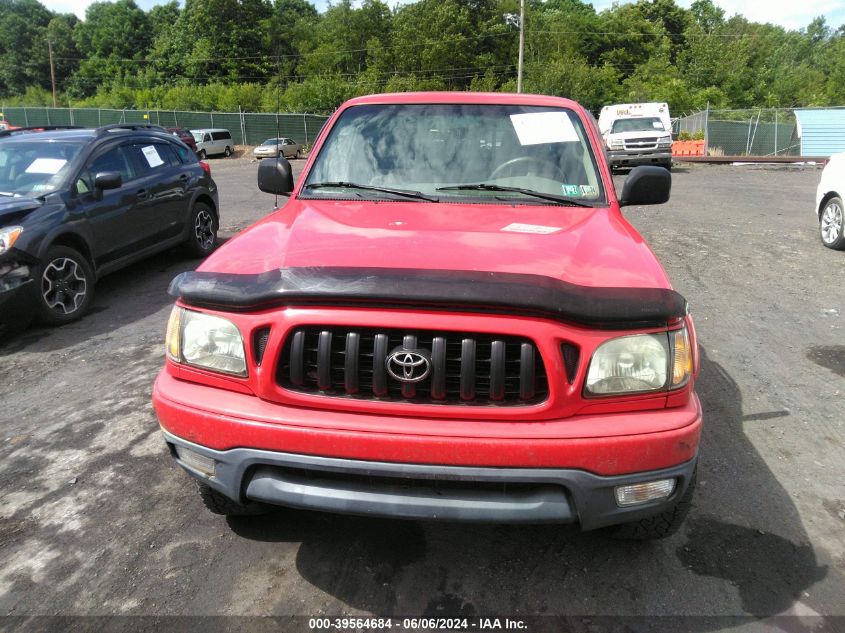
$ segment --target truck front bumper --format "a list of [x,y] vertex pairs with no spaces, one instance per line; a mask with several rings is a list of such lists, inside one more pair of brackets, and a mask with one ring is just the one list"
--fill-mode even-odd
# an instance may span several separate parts
[[[178,463],[192,476],[239,503],[257,502],[317,511],[406,519],[506,523],[578,523],[585,530],[636,520],[657,514],[675,505],[685,492],[694,473],[697,458],[670,468],[627,475],[605,477],[574,469],[463,467],[352,460],[244,448],[216,451],[187,441],[165,432],[165,440]],[[674,480],[674,490],[667,498],[622,508],[616,503],[615,487],[660,480]],[[213,461],[213,474],[196,468],[187,450]]]
[[651,151],[633,150],[614,150],[608,152],[609,161],[612,167],[620,167],[655,164],[660,165],[670,165],[672,161],[672,154],[670,148]]
[[[309,416],[319,416],[323,423],[363,417],[359,414],[301,409],[266,403],[255,397],[181,381],[162,371],[155,385],[153,400],[169,448],[179,464],[194,477],[239,503],[257,502],[323,511],[400,518],[512,523],[577,522],[586,530],[655,515],[674,505],[684,493],[695,470],[701,426],[701,408],[695,395],[685,407],[577,417],[591,426],[611,423],[619,434],[608,437],[530,437],[537,426],[572,425],[574,418],[559,421],[507,423],[520,437],[447,437],[425,434],[425,419],[409,418],[406,433],[355,432],[316,426]],[[616,502],[615,487],[671,478],[675,486],[669,497],[621,508]],[[628,417],[673,418],[677,427],[653,432],[626,432]],[[279,415],[274,422],[259,419],[269,406]],[[214,399],[224,393],[227,405],[215,406]],[[499,429],[503,422],[489,423]],[[456,428],[465,421],[455,420]]]

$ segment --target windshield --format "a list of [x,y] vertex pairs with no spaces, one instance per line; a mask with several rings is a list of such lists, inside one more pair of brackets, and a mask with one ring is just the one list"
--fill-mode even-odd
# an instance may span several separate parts
[[11,141],[7,140],[0,143],[0,196],[40,196],[56,190],[62,183],[67,175],[71,162],[81,149],[83,143],[46,141]]
[[191,133],[194,138],[196,142],[201,142],[203,138],[204,134],[203,132],[193,131],[191,131]]
[[662,121],[656,117],[643,117],[641,118],[619,119],[614,122],[610,133],[638,132],[642,131],[653,132],[653,133],[666,131]]
[[[554,204],[555,200],[518,192],[514,188],[591,203],[603,200],[603,192],[595,160],[583,126],[575,112],[563,108],[486,104],[394,104],[356,106],[345,110],[332,128],[315,161],[303,189],[303,197],[314,198],[396,199],[400,196],[386,192],[350,188],[349,184],[408,191],[428,197],[433,195],[442,202],[462,200],[514,204]],[[484,188],[462,186],[480,184],[490,185]],[[330,183],[346,185],[333,187]]]
[[281,139],[270,138],[272,139],[270,139],[265,140],[262,144],[262,145],[269,146],[278,145],[281,141]]

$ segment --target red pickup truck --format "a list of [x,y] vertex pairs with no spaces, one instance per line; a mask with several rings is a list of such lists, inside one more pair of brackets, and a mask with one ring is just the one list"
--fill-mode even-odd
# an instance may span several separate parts
[[612,525],[619,536],[656,539],[677,531],[689,507],[694,485],[702,416],[694,385],[699,363],[695,332],[685,299],[675,292],[654,253],[619,211],[623,205],[659,204],[668,200],[672,176],[664,168],[647,166],[633,168],[617,197],[594,119],[574,101],[547,96],[456,92],[377,95],[354,99],[341,106],[322,131],[296,186],[286,159],[265,159],[258,168],[259,189],[290,197],[286,204],[224,245],[197,269],[174,278],[169,291],[177,299],[168,326],[166,363],[155,384],[153,402],[172,456],[195,479],[208,509],[227,515],[261,512],[269,504],[333,512],[405,518],[514,523],[577,523],[585,530]]

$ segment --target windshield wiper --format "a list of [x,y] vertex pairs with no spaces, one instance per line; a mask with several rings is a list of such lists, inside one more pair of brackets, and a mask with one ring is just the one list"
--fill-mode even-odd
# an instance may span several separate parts
[[450,191],[469,190],[482,191],[513,192],[574,206],[592,208],[593,205],[577,199],[561,195],[551,194],[523,188],[503,186],[486,183],[475,183],[441,187],[437,187],[437,191]]
[[381,192],[386,193],[433,202],[439,202],[438,198],[423,193],[418,191],[399,189],[341,181],[335,181],[333,182],[322,182],[306,184],[304,188],[311,188],[315,189],[322,188],[347,188]]

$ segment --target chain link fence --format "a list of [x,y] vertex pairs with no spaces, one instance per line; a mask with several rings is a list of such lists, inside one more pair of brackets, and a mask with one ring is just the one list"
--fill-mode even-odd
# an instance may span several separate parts
[[682,116],[674,122],[673,129],[674,134],[678,135],[685,132],[691,135],[703,132],[707,154],[711,156],[800,156],[800,141],[798,137],[795,112],[791,109],[773,108],[754,108],[752,109],[708,109],[688,115]]
[[306,146],[311,145],[328,117],[308,114],[236,113],[117,109],[26,107],[3,107],[2,112],[6,121],[18,126],[73,125],[90,128],[119,123],[146,123],[160,125],[164,127],[179,127],[191,129],[214,128],[224,128],[230,131],[234,139],[242,145],[258,145],[268,138],[287,137]]

